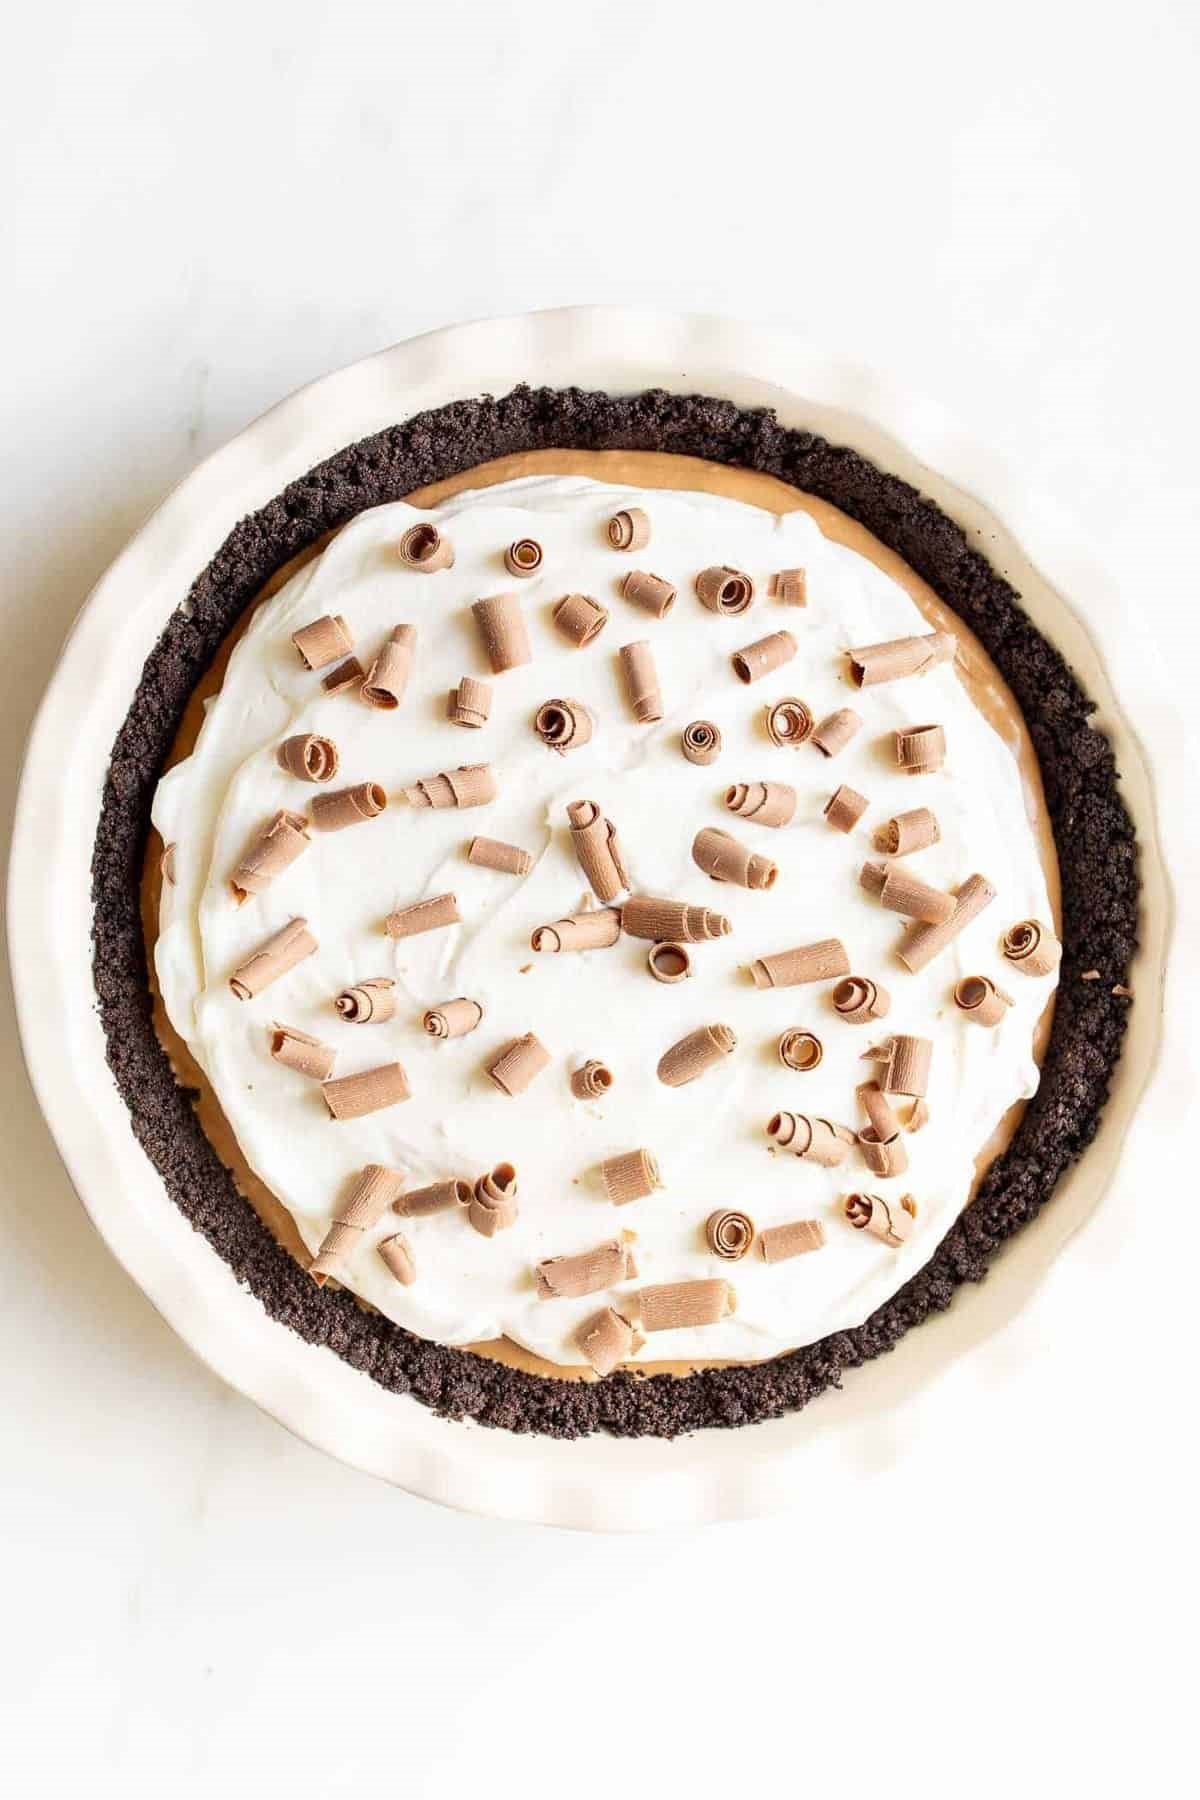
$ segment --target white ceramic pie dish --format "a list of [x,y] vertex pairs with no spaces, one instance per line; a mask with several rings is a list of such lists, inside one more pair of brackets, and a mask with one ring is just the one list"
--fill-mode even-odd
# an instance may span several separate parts
[[[836,363],[785,337],[717,319],[578,308],[451,328],[395,347],[303,389],[253,424],[196,470],[142,528],[96,588],[76,623],[31,734],[16,817],[9,897],[14,983],[25,1055],[39,1099],[80,1197],[106,1241],[170,1323],[214,1370],[315,1445],[417,1493],[480,1512],[573,1526],[620,1529],[763,1513],[812,1490],[818,1462],[867,1448],[896,1404],[1021,1308],[1054,1255],[1096,1204],[1116,1168],[1130,1117],[1155,1062],[1162,1026],[1157,1001],[1171,914],[1144,759],[1114,696],[1104,660],[1121,620],[1092,616],[1098,644],[1038,569],[1071,569],[1074,582],[1087,582],[1088,560],[1040,497],[1023,493],[932,410],[858,368]],[[927,491],[1020,590],[1028,612],[1064,652],[1099,705],[1099,721],[1114,743],[1143,848],[1143,935],[1129,1037],[1099,1138],[1041,1216],[1008,1247],[983,1289],[962,1293],[949,1313],[907,1336],[897,1353],[854,1373],[843,1390],[784,1420],[675,1442],[525,1438],[440,1419],[273,1322],[177,1209],[136,1141],[106,1063],[90,968],[90,864],[107,758],[148,654],[172,610],[238,519],[339,447],[428,407],[481,392],[503,393],[518,382],[629,391],[654,386],[773,406],[785,425],[813,427]],[[967,496],[978,485],[1004,520]]]

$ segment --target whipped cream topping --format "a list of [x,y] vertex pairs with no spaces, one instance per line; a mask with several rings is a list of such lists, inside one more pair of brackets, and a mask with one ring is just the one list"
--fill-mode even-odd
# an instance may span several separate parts
[[[638,1360],[760,1360],[862,1322],[930,1257],[969,1196],[976,1156],[1011,1104],[1035,1092],[1034,1030],[1052,987],[1004,965],[998,938],[1018,918],[1051,918],[1046,885],[1014,755],[976,708],[952,667],[860,693],[849,686],[845,649],[929,629],[909,595],[862,554],[828,541],[803,511],[779,517],[720,496],[628,489],[576,478],[536,478],[460,495],[428,514],[401,503],[362,513],[252,617],[192,751],[158,786],[153,823],[174,849],[174,883],[164,883],[156,964],[167,1015],[206,1074],[249,1164],[288,1209],[314,1252],[349,1181],[369,1161],[395,1167],[411,1188],[513,1162],[521,1185],[517,1225],[488,1240],[456,1214],[379,1222],[343,1266],[342,1282],[412,1332],[451,1344],[506,1336],[552,1363],[577,1364],[580,1322],[641,1284],[726,1276],[737,1290],[737,1311],[715,1325],[649,1337]],[[733,934],[692,948],[693,977],[665,986],[647,972],[648,943],[622,936],[613,948],[551,956],[531,952],[530,931],[589,903],[567,830],[567,802],[594,799],[618,827],[634,890],[705,905],[729,916]],[[765,1121],[781,1108],[861,1125],[854,1087],[873,1072],[861,1052],[894,1030],[934,1041],[928,1126],[905,1140],[911,1166],[898,1181],[873,1177],[855,1151],[838,1171],[768,1153]],[[858,886],[876,826],[915,805],[936,811],[942,841],[905,861],[923,879],[948,889],[978,870],[998,889],[995,902],[919,975],[908,974],[893,955],[905,925]],[[228,879],[246,847],[277,809],[305,810],[318,792],[276,765],[278,743],[302,731],[332,737],[342,758],[334,787],[379,781],[392,800],[380,817],[334,834],[314,832],[311,847],[264,892],[237,906]],[[397,712],[372,710],[352,691],[328,696],[297,656],[289,634],[325,613],[343,615],[366,665],[397,622],[418,627],[412,680]],[[334,1124],[315,1083],[271,1060],[268,1036],[276,1019],[336,1047],[338,1076],[399,1059],[412,1083],[409,1102],[366,1118]],[[856,1028],[834,1015],[828,985],[759,992],[746,971],[753,957],[836,935],[854,969],[891,991],[888,1019]],[[469,732],[447,722],[446,695],[464,673],[490,679],[470,603],[505,589],[519,591],[534,661],[497,677],[489,725]],[[704,1240],[706,1216],[726,1205],[744,1209],[760,1228],[807,1217],[825,1222],[825,1248],[787,1262],[720,1261]],[[532,1270],[541,1258],[585,1251],[626,1230],[633,1233],[638,1279],[584,1299],[539,1299]],[[770,743],[763,708],[794,693],[818,716],[853,704],[866,727],[837,759]],[[239,1003],[227,985],[233,968],[295,915],[307,918],[320,950],[255,1000]],[[780,866],[774,887],[756,892],[710,881],[691,861],[692,839],[702,826],[721,826]],[[497,772],[498,799],[472,811],[412,809],[399,793],[422,776],[483,760]],[[670,1090],[654,1076],[661,1052],[695,1027],[720,1021],[737,1032],[737,1049],[693,1085]],[[917,1197],[918,1227],[898,1250],[849,1227],[840,1200],[854,1189]],[[651,727],[634,722],[617,667],[620,645],[649,639],[661,673],[665,718]],[[595,1170],[605,1157],[644,1146],[656,1155],[665,1187],[621,1209],[609,1205]],[[732,816],[722,802],[730,783],[786,781],[800,796],[792,824],[775,831]],[[517,1099],[498,1093],[484,1071],[504,1044],[532,1030],[552,1054],[551,1066]],[[553,697],[582,699],[597,719],[591,742],[561,757],[532,728],[537,708]],[[721,562],[750,572],[757,599],[741,617],[715,617],[694,596],[696,572]],[[388,911],[448,890],[457,894],[463,924],[393,943],[382,929]],[[913,779],[894,766],[895,727],[938,721],[950,745],[943,772]],[[397,1012],[386,1024],[359,1026],[339,1019],[332,1000],[346,985],[385,974],[396,979]],[[1015,1001],[998,1030],[980,1029],[953,1006],[954,983],[965,974],[992,975]],[[552,626],[553,602],[569,591],[594,595],[613,616],[593,645],[576,651]],[[430,517],[454,544],[454,567],[429,575],[405,569],[394,548],[405,528]],[[796,659],[749,688],[734,676],[730,653],[784,627],[800,642]],[[620,581],[633,566],[664,575],[680,589],[673,611],[658,621],[619,598]],[[484,1006],[483,1025],[468,1037],[436,1042],[421,1029],[425,1009],[462,995]],[[526,847],[535,860],[524,878],[467,863],[466,846],[476,833]],[[636,554],[614,552],[604,530],[613,511],[635,504],[650,512],[654,538]],[[775,1046],[789,1026],[817,1032],[825,1058],[808,1074],[783,1068]],[[821,810],[841,782],[869,796],[867,815],[849,836],[830,829]],[[697,717],[718,724],[725,748],[708,768],[684,760],[679,733]],[[400,1229],[411,1244],[418,1276],[402,1287],[377,1252],[378,1241]],[[502,564],[507,545],[536,537],[545,553],[536,578],[515,583]],[[591,1058],[611,1067],[614,1086],[598,1099],[575,1099],[569,1075]],[[807,607],[767,599],[768,576],[791,566],[807,570]]]

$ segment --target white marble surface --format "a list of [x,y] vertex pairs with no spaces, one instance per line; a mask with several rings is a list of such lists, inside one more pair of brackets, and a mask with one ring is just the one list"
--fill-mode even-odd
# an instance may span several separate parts
[[[1188,932],[1200,925],[1185,879],[1200,872],[1184,784],[1198,747],[1186,685],[1195,660],[1196,270],[1190,236],[1200,44],[1193,8],[1150,0],[1117,30],[1109,10],[1020,0],[988,16],[949,4],[848,9],[594,4],[396,9],[350,4],[233,5],[49,5],[7,28],[11,84],[2,123],[5,528],[0,540],[0,733],[9,785],[38,695],[73,612],[126,535],[175,478],[285,389],[393,339],[457,317],[586,299],[709,308],[790,325],[929,391],[1076,515],[1112,579],[1079,605],[1125,606],[1131,621],[1123,694],[1155,749]],[[222,1387],[183,1349],[101,1247],[71,1193],[28,1094],[6,1014],[0,1132],[5,1294],[0,1320],[4,1600],[0,1666],[6,1773],[14,1795],[338,1795],[361,1790],[599,1795],[692,1774],[696,1794],[781,1787],[987,1794],[1132,1782],[1163,1796],[1185,1791],[1195,1559],[1193,1275],[1190,1167],[1168,1132],[1134,1131],[1126,1173],[1020,1320],[979,1347],[991,1402],[967,1409],[957,1368],[897,1412],[892,1454],[849,1474],[838,1511],[643,1540],[589,1539],[464,1519],[383,1488],[316,1455]],[[1164,1080],[1181,1116],[1196,1103],[1194,1056]],[[574,1733],[599,1719],[601,1735],[575,1770]]]

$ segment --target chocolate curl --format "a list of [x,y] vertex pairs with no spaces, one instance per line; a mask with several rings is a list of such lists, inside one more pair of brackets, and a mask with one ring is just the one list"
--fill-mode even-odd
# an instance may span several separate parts
[[1014,924],[1001,940],[1004,957],[1024,973],[1031,976],[1043,976],[1051,973],[1059,964],[1063,949],[1051,930],[1036,920],[1031,919]]
[[449,893],[430,898],[392,912],[385,921],[385,929],[388,936],[394,939],[401,939],[460,923],[461,919],[455,894]]
[[236,968],[229,980],[230,988],[236,998],[243,1001],[253,998],[317,950],[318,943],[309,930],[306,919],[297,917],[291,920],[262,944],[254,953]]
[[926,1101],[923,1097],[917,1099],[912,1107],[907,1121],[904,1128],[909,1134],[915,1134],[922,1130],[928,1123],[930,1118],[930,1110]]
[[870,979],[851,976],[839,982],[832,992],[832,1002],[835,1010],[847,1023],[858,1024],[885,1017],[890,1009],[890,994]]
[[336,662],[353,650],[353,638],[342,615],[326,615],[291,634],[291,640],[308,670],[318,670]]
[[471,1182],[458,1178],[443,1181],[401,1194],[392,1203],[393,1211],[405,1217],[421,1217],[455,1209],[465,1209],[472,1201],[473,1191]]
[[313,827],[322,831],[337,831],[374,818],[387,808],[387,793],[379,783],[363,782],[355,786],[332,793],[315,796],[312,802]]
[[824,808],[824,817],[829,825],[840,832],[847,834],[854,829],[869,805],[867,798],[852,788],[843,784],[831,795]]
[[841,708],[821,720],[812,733],[812,743],[825,757],[831,758],[843,751],[861,729],[863,724],[861,717],[851,708]]
[[935,814],[929,808],[919,808],[899,814],[885,823],[875,834],[876,847],[887,856],[902,856],[931,846],[940,841],[940,828]]
[[607,530],[608,541],[614,549],[622,551],[640,550],[649,543],[651,535],[651,522],[648,514],[641,507],[618,510],[608,521]]
[[591,711],[580,701],[572,699],[552,699],[542,705],[535,717],[535,731],[547,746],[560,754],[585,745],[593,736],[594,720]]
[[565,951],[580,951],[610,947],[616,943],[621,931],[621,913],[617,909],[600,908],[571,916],[536,928],[531,936],[531,947],[535,952],[555,954]]
[[946,923],[954,914],[956,902],[954,896],[934,887],[912,874],[902,866],[892,864],[887,866],[878,895],[880,902],[885,908],[907,917],[939,925]]
[[655,660],[649,643],[643,639],[620,647],[619,658],[629,703],[639,723],[657,723],[663,716],[663,706]]
[[231,877],[231,889],[241,903],[252,894],[262,893],[309,847],[308,822],[305,816],[281,809],[261,831],[240,860]]
[[989,978],[981,976],[966,976],[957,983],[954,992],[955,1006],[979,1026],[993,1027],[999,1023],[1013,1003],[1012,998],[996,987]]
[[439,810],[453,808],[464,809],[488,804],[496,798],[497,784],[491,767],[487,764],[463,766],[429,777],[403,789],[405,797],[411,806]]
[[751,965],[751,972],[755,985],[760,989],[800,985],[837,979],[850,974],[849,960],[841,940],[830,939],[756,959]]
[[378,1254],[398,1282],[405,1286],[410,1285],[416,1280],[416,1265],[411,1246],[402,1234],[396,1234],[378,1243]]
[[796,810],[797,796],[795,789],[786,784],[771,782],[736,783],[726,789],[724,797],[726,806],[730,811],[759,825],[775,828],[780,828],[790,823]]
[[654,978],[665,984],[674,984],[689,978],[692,973],[691,956],[684,944],[664,941],[654,943],[648,954],[648,967]]
[[406,566],[419,572],[430,573],[449,568],[454,564],[453,547],[431,523],[423,522],[410,527],[404,532],[397,545],[398,556]]
[[816,1117],[788,1112],[776,1112],[767,1123],[766,1132],[771,1141],[771,1150],[785,1150],[803,1160],[811,1161],[822,1167],[839,1167],[849,1155],[849,1145],[837,1132],[831,1122]]
[[759,1251],[764,1261],[771,1264],[787,1260],[823,1248],[825,1243],[824,1225],[818,1220],[807,1219],[795,1221],[763,1229],[759,1237]]
[[517,539],[507,547],[504,557],[505,567],[511,575],[522,578],[532,577],[540,569],[543,559],[542,546],[532,538]]
[[732,883],[750,889],[762,890],[772,888],[778,876],[778,866],[769,859],[752,852],[723,830],[709,827],[700,830],[693,841],[692,856],[697,866],[714,880]]
[[946,740],[943,728],[935,723],[895,730],[896,761],[907,774],[918,775],[937,772],[943,767],[946,753]]
[[729,935],[732,929],[730,921],[724,916],[705,908],[643,895],[630,895],[620,908],[620,924],[625,933],[631,936],[661,942],[692,943],[706,941]]
[[621,591],[624,598],[656,618],[665,617],[674,605],[677,593],[675,586],[657,575],[644,571],[630,571],[624,578]]
[[360,684],[365,680],[365,672],[357,656],[350,656],[340,663],[322,678],[322,689],[329,694],[334,694]]
[[322,1285],[363,1237],[364,1233],[377,1222],[402,1189],[402,1176],[396,1171],[378,1164],[368,1164],[359,1174],[333,1216],[333,1221],[308,1272],[318,1285]]
[[569,803],[567,809],[573,846],[582,871],[597,897],[604,904],[611,902],[630,885],[615,827],[603,814],[594,802],[586,800]]
[[335,1121],[342,1122],[365,1116],[408,1100],[411,1092],[405,1071],[400,1063],[390,1063],[356,1074],[323,1082],[322,1089],[330,1115]]
[[864,863],[860,872],[860,886],[868,893],[876,897],[881,896],[889,871],[889,866],[885,863],[869,861]]
[[781,570],[771,577],[768,584],[768,594],[786,604],[804,606],[807,602],[806,570],[800,568]]
[[477,1029],[484,1015],[484,1010],[478,1002],[467,998],[457,998],[425,1012],[423,1019],[423,1028],[427,1034],[437,1039],[447,1039],[465,1036]]
[[661,1284],[643,1288],[634,1297],[641,1329],[648,1333],[676,1329],[696,1328],[716,1324],[736,1310],[736,1295],[729,1283],[720,1278]]
[[631,1356],[643,1341],[624,1318],[611,1308],[606,1308],[590,1318],[580,1327],[575,1342],[588,1364],[599,1377],[606,1377]]
[[571,1091],[579,1100],[598,1099],[610,1091],[613,1084],[613,1074],[603,1062],[590,1060],[570,1075]]
[[748,1214],[732,1209],[718,1209],[708,1216],[705,1226],[705,1237],[711,1252],[725,1260],[736,1261],[745,1256],[750,1249],[755,1237],[754,1223]]
[[275,1022],[270,1032],[270,1052],[274,1060],[310,1078],[323,1081],[331,1076],[337,1053],[318,1039],[296,1029]]
[[538,1299],[578,1298],[604,1290],[622,1281],[636,1278],[637,1271],[629,1247],[620,1239],[604,1243],[591,1250],[573,1255],[562,1255],[546,1258],[537,1263],[534,1272]]
[[159,865],[161,878],[167,885],[176,885],[175,863],[176,843],[170,843],[164,847],[160,857]]
[[416,627],[410,624],[400,624],[394,628],[389,638],[373,662],[362,687],[361,697],[368,704],[381,710],[393,710],[399,706],[407,687],[416,640]]
[[475,836],[470,842],[466,859],[473,864],[508,874],[524,876],[530,872],[535,860],[531,853],[519,847],[485,837]]
[[872,1172],[881,1177],[888,1178],[898,1176],[908,1169],[908,1159],[905,1147],[898,1135],[885,1140],[880,1137],[873,1127],[868,1127],[859,1133],[859,1147],[865,1162]]
[[897,639],[848,651],[852,678],[859,687],[872,686],[924,673],[943,662],[953,661],[957,652],[957,640],[952,633],[937,631],[930,634]]
[[492,702],[492,689],[489,683],[465,675],[448,695],[448,717],[452,723],[470,729],[480,729],[489,719]]
[[781,1063],[786,1067],[796,1072],[810,1072],[820,1065],[823,1058],[823,1046],[820,1039],[812,1032],[798,1028],[792,1028],[781,1035],[778,1045],[778,1052]]
[[958,936],[995,898],[996,891],[982,875],[973,874],[955,890],[955,905],[951,917],[941,924],[918,923],[909,928],[896,953],[911,973],[919,973]]
[[286,739],[277,749],[277,762],[283,770],[299,779],[315,783],[325,783],[336,775],[339,764],[338,750],[332,740],[315,734],[299,734]]
[[737,1039],[732,1029],[726,1024],[713,1024],[693,1031],[670,1047],[659,1060],[657,1067],[658,1079],[665,1085],[675,1088],[688,1084],[719,1064],[736,1047]]
[[597,637],[609,620],[609,612],[590,596],[579,594],[570,594],[563,597],[554,608],[553,622],[562,634],[577,648],[585,647]]
[[499,1231],[511,1228],[515,1224],[518,1212],[517,1198],[518,1184],[514,1166],[507,1162],[498,1164],[491,1172],[479,1177],[467,1209],[468,1222],[483,1236],[492,1237]]
[[514,1097],[524,1092],[551,1061],[550,1054],[534,1034],[529,1033],[511,1042],[486,1070],[495,1086],[508,1096]]
[[844,1214],[849,1223],[857,1230],[865,1230],[891,1247],[900,1247],[912,1233],[915,1217],[915,1204],[909,1195],[895,1202],[872,1194],[849,1194],[844,1199]]
[[532,653],[525,621],[517,595],[506,593],[478,600],[472,607],[492,671],[497,674],[532,661]]
[[864,1055],[885,1065],[877,1083],[885,1093],[899,1093],[915,1098],[924,1097],[927,1092],[932,1051],[931,1040],[909,1035],[896,1035],[885,1044],[875,1047]]
[[778,701],[766,709],[766,728],[771,741],[778,747],[798,748],[812,735],[814,728],[812,710],[802,701],[792,696]]
[[681,735],[681,746],[684,758],[694,765],[707,766],[716,760],[722,748],[722,738],[719,728],[709,721],[699,720],[689,724]]
[[860,1085],[858,1095],[869,1122],[869,1126],[879,1143],[890,1143],[898,1137],[902,1128],[901,1123],[882,1090],[875,1081]]
[[392,1018],[395,1012],[395,982],[390,978],[381,977],[370,979],[346,988],[338,994],[334,1002],[336,1010],[346,1022],[358,1024],[382,1023]]
[[732,655],[731,660],[734,672],[743,683],[749,685],[780,668],[797,655],[798,644],[791,632],[782,630],[755,641]]
[[712,566],[696,577],[696,593],[707,610],[726,616],[740,615],[747,610],[753,599],[754,583],[748,574],[728,566]]
[[662,1186],[658,1164],[652,1153],[643,1148],[605,1159],[598,1167],[608,1200],[615,1205],[624,1205],[646,1197]]

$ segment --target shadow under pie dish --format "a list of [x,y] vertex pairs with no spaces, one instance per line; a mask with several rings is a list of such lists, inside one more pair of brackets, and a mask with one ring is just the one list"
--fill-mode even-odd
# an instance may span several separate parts
[[[122,731],[96,843],[96,979],[116,1073],[137,1131],[175,1199],[271,1312],[311,1341],[323,1342],[386,1386],[490,1424],[567,1435],[596,1430],[669,1435],[700,1426],[751,1422],[804,1404],[843,1371],[891,1345],[966,1280],[979,1278],[1005,1238],[1035,1213],[1095,1127],[1129,1002],[1110,990],[1120,984],[1133,946],[1136,888],[1132,839],[1106,744],[1086,725],[1087,701],[1003,582],[967,547],[956,527],[911,490],[846,451],[719,401],[519,391],[500,401],[463,402],[340,453],[235,531],[165,632]],[[256,931],[305,915],[323,945],[317,904],[291,905],[296,882],[330,851],[352,858],[336,879],[357,889],[393,819],[443,830],[465,846],[503,804],[506,754],[492,754],[500,798],[457,820],[458,804],[408,814],[401,790],[457,768],[480,765],[488,732],[467,739],[445,720],[447,680],[421,675],[421,655],[437,641],[423,593],[447,582],[440,625],[457,654],[455,674],[494,683],[493,719],[522,733],[517,768],[530,758],[558,810],[537,836],[520,839],[497,819],[493,835],[536,853],[535,870],[555,875],[544,905],[519,906],[513,878],[488,870],[489,904],[506,913],[512,969],[505,991],[523,984],[532,994],[548,968],[557,988],[570,951],[552,958],[529,953],[529,933],[580,911],[587,887],[570,844],[566,802],[601,795],[620,833],[635,892],[644,887],[733,920],[733,931],[688,947],[694,972],[686,981],[655,985],[644,966],[649,944],[626,933],[581,957],[619,959],[619,986],[634,994],[654,1053],[603,1036],[598,1009],[572,1026],[536,1029],[534,1001],[497,1008],[483,998],[485,1024],[429,1056],[458,1055],[480,1123],[478,1144],[453,1171],[475,1181],[503,1162],[518,1109],[563,1110],[576,1136],[592,1117],[570,1090],[576,1039],[612,1066],[595,1151],[581,1144],[580,1183],[608,1151],[661,1147],[662,1187],[619,1209],[588,1189],[589,1240],[536,1158],[512,1158],[521,1186],[518,1221],[488,1239],[453,1212],[433,1218],[430,1234],[391,1213],[359,1246],[380,1264],[376,1244],[402,1232],[412,1247],[417,1277],[397,1291],[417,1297],[442,1241],[431,1233],[460,1229],[464,1257],[515,1253],[519,1232],[537,1222],[518,1256],[527,1278],[519,1304],[540,1311],[582,1303],[558,1296],[538,1299],[535,1269],[627,1234],[638,1273],[593,1300],[641,1330],[633,1297],[688,1281],[722,1282],[738,1296],[703,1324],[669,1325],[634,1352],[634,1370],[669,1362],[670,1372],[579,1381],[416,1334],[333,1282],[318,1290],[301,1263],[316,1244],[286,1245],[244,1198],[175,1080],[149,1018],[145,959],[135,899],[149,811],[163,762],[221,644],[283,564],[363,513],[501,456],[578,451],[698,459],[679,466],[684,493],[752,470],[838,508],[916,571],[975,634],[1019,701],[1045,774],[1045,814],[1059,834],[1069,830],[1056,1013],[1037,1094],[973,1201],[940,1226],[919,1190],[921,1147],[939,1130],[934,1092],[928,1124],[904,1136],[911,1166],[902,1178],[876,1176],[856,1147],[827,1175],[806,1157],[768,1159],[765,1123],[780,1109],[867,1129],[855,1088],[879,1072],[860,1052],[906,1028],[932,1042],[934,1071],[950,1045],[988,1048],[986,1031],[954,1014],[953,989],[960,975],[993,978],[1027,1009],[1035,992],[1045,1002],[1055,973],[1029,980],[1001,951],[1001,937],[1033,912],[1000,886],[969,941],[971,963],[936,970],[943,1012],[924,1002],[911,1016],[898,1016],[912,975],[889,953],[911,926],[860,895],[860,866],[882,860],[873,834],[925,806],[937,814],[936,772],[900,777],[880,747],[901,726],[939,724],[938,685],[958,675],[942,665],[876,687],[858,687],[844,656],[817,647],[838,586],[809,573],[802,607],[770,594],[771,579],[796,561],[795,547],[762,546],[751,569],[737,529],[696,529],[694,552],[670,551],[670,531],[653,532],[662,469],[637,481],[601,461],[588,469],[615,494],[581,492],[545,523],[493,533],[472,568],[465,551],[438,573],[408,573],[398,556],[369,579],[395,584],[380,613],[348,619],[365,668],[395,624],[419,628],[406,694],[377,718],[349,686],[326,692],[318,724],[294,717],[270,737],[327,736],[344,763],[330,786],[379,781],[388,806],[340,833],[309,832],[309,847],[267,887]],[[363,901],[378,965],[342,960],[316,983],[322,998],[288,1012],[290,974],[247,1003],[267,1058],[268,1030],[276,1018],[338,1048],[337,1075],[402,1063],[415,1098],[396,1107],[396,1138],[373,1118],[356,1164],[408,1169],[414,1129],[404,1117],[420,1092],[411,1048],[427,1006],[470,995],[450,966],[394,965],[382,922],[392,908],[439,895],[443,885],[378,870]],[[736,1186],[714,1197],[748,1212],[761,1232],[807,1217],[824,1223],[824,1244],[778,1264],[747,1258],[714,1268],[703,1225],[713,1207],[684,1158],[675,1157],[676,1102],[714,1108],[714,1083],[743,1082],[745,1093],[730,1114]],[[803,1312],[821,1259],[850,1256],[894,1282],[897,1256],[914,1255],[892,1292],[807,1343],[779,1350],[767,1331],[766,1358],[736,1339],[732,1358],[675,1332],[717,1333],[758,1316],[746,1299],[755,1279],[794,1283],[781,1291]],[[892,991],[896,1015],[861,1026],[846,1025],[831,1004],[829,986],[807,984],[762,994],[735,974],[762,954],[844,937],[857,976]],[[668,803],[651,842],[636,844],[635,819],[655,801],[648,781],[638,809],[608,799],[605,742],[652,737],[674,795],[685,777],[690,811]],[[812,745],[777,747],[764,731],[765,702],[796,694],[820,717],[853,708],[865,722],[833,766]],[[501,671],[483,657],[469,615],[476,599],[516,589],[535,653]],[[689,855],[697,830],[720,830],[779,867],[771,892],[712,878]],[[729,1019],[737,1044],[693,1083],[654,1084],[654,1067],[691,1030]],[[875,1187],[898,1202],[912,1185],[916,1226],[899,1247],[859,1230],[844,1216],[843,1201]],[[521,1094],[483,1093],[475,1077],[508,1044],[534,1029],[550,1062]],[[726,780],[795,786],[803,801],[787,827],[765,828],[726,809]],[[587,744],[559,756],[531,728],[538,703],[577,693],[598,726]],[[386,976],[413,991],[389,1022],[345,1025],[331,1009],[348,984]],[[641,722],[614,664],[623,645],[646,641],[653,652],[661,687],[662,721]],[[555,628],[551,607],[591,584],[611,621],[585,649],[575,650]],[[695,579],[710,566],[732,568],[754,583],[750,610],[721,617],[701,603]],[[790,631],[797,656],[748,687],[729,666],[732,655],[778,631]],[[620,594],[633,554],[679,594],[668,616],[653,618]],[[788,1074],[775,1049],[784,1028],[809,1027],[823,1040],[820,1071]],[[712,772],[688,763],[678,748],[681,731],[696,717],[718,723],[724,741]],[[840,785],[860,790],[872,803],[851,841],[830,830],[821,809]],[[601,527],[614,512],[640,504],[652,516],[650,541],[632,553],[615,549]],[[914,853],[913,868],[945,892],[978,871],[948,860],[954,840]],[[597,524],[595,549],[557,557],[549,541],[552,517]],[[804,893],[803,865],[832,846],[841,872],[837,899]],[[280,771],[280,805],[262,788],[255,823],[323,792]],[[350,766],[341,718],[377,735],[382,767]],[[519,538],[534,537],[543,558],[534,577],[513,583],[503,554]],[[657,1134],[622,1125],[622,1107],[648,1103],[664,1122]],[[472,871],[439,849],[465,918]],[[277,652],[316,695],[324,671],[305,669],[284,632]],[[697,688],[669,646],[688,639],[703,647]],[[595,689],[581,673],[570,686],[553,655],[594,659]],[[768,911],[788,891],[802,899],[782,937]],[[331,1224],[351,1170],[330,1181],[320,1196]],[[579,564],[606,558],[612,572],[601,591]],[[297,624],[343,612],[336,592]],[[922,1096],[897,1096],[905,1127]],[[227,914],[240,931],[258,897]],[[687,1355],[648,1355],[656,1346],[686,1343]],[[313,1129],[353,1128],[314,1112]],[[948,729],[945,769],[955,770],[955,731]],[[1041,906],[1041,923],[1059,941],[1059,923]],[[172,840],[178,885],[184,836]],[[316,975],[319,951],[295,968]],[[850,632],[842,651],[872,640]],[[327,1003],[329,1025],[308,1031]]]

